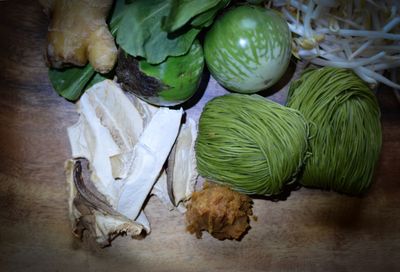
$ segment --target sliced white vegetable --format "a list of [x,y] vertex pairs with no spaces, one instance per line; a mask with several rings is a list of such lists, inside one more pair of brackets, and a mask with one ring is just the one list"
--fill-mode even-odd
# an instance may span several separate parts
[[90,178],[87,182],[92,182],[99,194],[103,195],[110,206],[109,212],[99,212],[94,208],[84,209],[90,214],[81,214],[75,205],[74,199],[79,195],[72,180],[71,182],[73,160],[68,162],[69,184],[70,189],[69,202],[71,220],[80,227],[89,229],[99,243],[104,244],[112,238],[121,233],[139,235],[143,229],[150,233],[150,224],[143,210],[143,205],[155,183],[164,187],[156,195],[166,203],[170,201],[166,187],[166,175],[162,167],[166,161],[179,132],[183,110],[174,110],[154,107],[132,96],[128,97],[114,81],[106,80],[95,85],[84,93],[77,104],[80,117],[77,123],[68,128],[68,134],[74,159],[83,158],[89,160]]
[[173,210],[175,207],[169,195],[167,181],[167,175],[165,171],[162,171],[161,175],[160,176],[154,186],[152,190],[151,194],[157,196],[157,197],[165,206],[168,210]]
[[133,155],[134,159],[130,169],[130,175],[124,181],[119,197],[117,207],[117,211],[129,218],[136,218],[140,211],[145,200],[161,171],[162,167],[166,160],[178,134],[183,111],[181,110],[170,110],[166,108],[160,108],[153,117],[141,136],[138,142],[135,146]]
[[185,124],[182,126],[173,150],[170,155],[169,162],[168,175],[169,181],[172,185],[172,193],[174,201],[174,205],[180,207],[180,210],[183,210],[183,202],[188,199],[193,192],[198,174],[196,166],[195,149],[195,142],[197,135],[197,127],[196,123],[192,118],[188,118]]

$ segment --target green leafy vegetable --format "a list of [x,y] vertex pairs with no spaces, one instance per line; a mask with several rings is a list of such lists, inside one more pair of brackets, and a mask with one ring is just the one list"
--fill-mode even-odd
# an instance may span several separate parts
[[90,88],[94,85],[106,79],[112,79],[112,74],[103,75],[99,73],[95,73],[95,75],[90,79],[85,87],[85,90]]
[[246,0],[248,3],[253,4],[260,4],[264,1],[262,0]]
[[85,65],[87,66],[81,67],[77,67],[62,69],[49,69],[49,78],[51,82],[53,87],[58,94],[62,96],[68,100],[74,101],[78,99],[82,93],[90,79],[93,78],[96,72],[90,64]]
[[88,89],[95,84],[103,80],[112,78],[112,74],[103,75],[96,72],[90,64],[85,65],[87,66],[81,67],[76,67],[64,69],[49,69],[49,78],[54,88],[58,94],[71,101],[76,101],[80,97],[84,90]]
[[196,0],[172,0],[171,9],[170,13],[166,19],[164,23],[164,27],[167,32],[172,32],[177,30],[183,26],[193,18],[197,15],[208,11],[219,4],[219,3],[224,1],[218,0],[204,0],[200,1]]
[[[196,1],[154,0],[141,0],[131,1],[117,0],[114,5],[113,10],[110,16],[109,24],[111,33],[116,39],[117,44],[128,54],[135,57],[141,57],[146,60],[149,64],[159,64],[166,60],[167,56],[181,56],[187,54],[200,30],[202,27],[210,25],[219,10],[229,4],[230,0]],[[84,67],[78,67],[66,68],[61,70],[53,69],[49,69],[49,77],[52,84],[57,93],[69,100],[73,101],[77,100],[84,91],[102,78],[112,78],[113,74],[101,75],[94,71],[93,67],[89,63]],[[175,27],[183,24],[193,18],[190,25],[188,24],[173,33],[169,33],[162,28],[163,21],[171,23]]]
[[168,16],[171,10],[171,0],[138,0],[127,6],[117,32],[117,42],[125,52],[136,57],[140,56],[146,59],[150,64],[158,64],[162,62],[169,56],[178,56],[186,54],[200,30],[193,28],[177,33],[170,34],[162,29],[162,22],[164,17]]
[[125,8],[128,3],[129,5],[129,1],[123,0],[116,0],[114,4],[113,10],[111,13],[109,25],[111,33],[115,38],[116,33],[118,30],[119,24],[124,14]]
[[226,7],[230,2],[230,0],[223,0],[219,2],[219,4],[207,11],[197,15],[191,22],[191,25],[195,27],[207,27],[211,25],[213,23],[214,19],[220,10]]

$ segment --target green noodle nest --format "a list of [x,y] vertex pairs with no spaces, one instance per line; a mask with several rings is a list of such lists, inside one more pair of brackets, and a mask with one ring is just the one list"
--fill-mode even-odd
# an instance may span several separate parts
[[361,194],[370,187],[375,166],[379,156],[381,145],[381,131],[379,106],[375,96],[365,83],[349,70],[329,67],[320,69],[306,71],[299,80],[293,83],[290,88],[287,106],[299,110],[310,123],[311,138],[310,142],[311,156],[307,161],[301,181],[302,185],[332,190],[350,194]]
[[196,155],[198,171],[202,176],[218,183],[227,185],[240,192],[247,194],[273,195],[281,192],[285,184],[295,180],[304,163],[308,147],[308,124],[300,112],[283,106],[257,95],[229,94],[224,96],[217,97],[206,104],[199,121],[199,132],[196,144]]

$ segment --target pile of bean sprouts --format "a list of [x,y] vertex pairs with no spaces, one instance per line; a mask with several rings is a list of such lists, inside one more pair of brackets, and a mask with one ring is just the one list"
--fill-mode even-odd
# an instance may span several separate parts
[[268,2],[268,6],[280,10],[288,22],[289,27],[293,34],[293,54],[298,58],[320,66],[327,66],[352,69],[356,74],[373,88],[382,83],[395,89],[396,96],[400,99],[400,86],[397,82],[398,73],[396,68],[400,66],[400,0],[354,0],[350,1],[344,0],[273,0]]

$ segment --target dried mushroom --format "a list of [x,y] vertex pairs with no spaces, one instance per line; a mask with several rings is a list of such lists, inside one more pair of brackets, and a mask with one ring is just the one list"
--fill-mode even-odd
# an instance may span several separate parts
[[88,230],[100,246],[108,246],[115,237],[121,234],[126,234],[134,237],[140,235],[144,229],[144,226],[134,221],[119,213],[109,205],[104,196],[95,188],[90,180],[88,173],[88,161],[83,158],[78,160],[71,160],[67,161],[66,169],[67,173],[67,180],[71,194],[70,199],[70,213],[72,216],[73,228],[73,232],[78,238],[82,239],[84,230]]
[[[140,101],[134,97],[127,98],[117,83],[106,80],[95,85],[85,92],[77,104],[80,117],[77,123],[68,128],[73,160],[67,163],[67,172],[69,176],[75,176],[76,183],[69,181],[70,187],[70,208],[71,218],[75,225],[75,232],[80,236],[81,231],[88,230],[98,243],[105,245],[120,233],[127,233],[133,236],[139,235],[143,231],[150,233],[150,225],[143,211],[143,205],[147,197],[153,193],[169,206],[173,206],[168,196],[167,183],[164,165],[177,138],[181,126],[182,110],[171,110],[167,108],[157,108]],[[90,172],[85,179],[79,177],[83,172],[80,167],[81,161],[76,161],[82,158],[86,159]],[[186,187],[186,184],[178,186]]]

